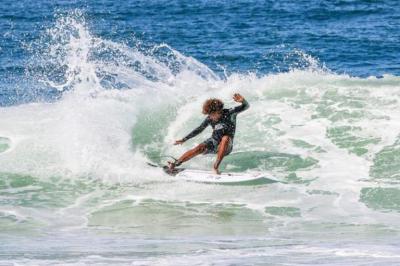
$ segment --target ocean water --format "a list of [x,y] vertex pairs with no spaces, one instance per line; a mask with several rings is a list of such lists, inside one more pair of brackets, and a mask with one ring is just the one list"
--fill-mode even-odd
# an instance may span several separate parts
[[[16,1],[2,0],[0,7],[0,265],[400,265],[400,5],[396,0],[272,1],[48,1]],[[222,171],[262,171],[284,182],[263,185],[233,186],[192,183],[170,178],[158,170],[147,166],[146,162],[165,163],[167,155],[177,156],[210,135],[210,130],[180,146],[172,146],[173,141],[184,136],[202,121],[201,104],[208,97],[220,97],[228,107],[236,105],[231,98],[234,92],[242,93],[251,105],[250,109],[239,115],[233,153],[222,162]],[[214,157],[201,156],[185,164],[193,168],[210,169]]]

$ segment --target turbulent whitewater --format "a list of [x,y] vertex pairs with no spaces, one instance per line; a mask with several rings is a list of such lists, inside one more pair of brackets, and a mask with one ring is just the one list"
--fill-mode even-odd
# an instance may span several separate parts
[[[299,264],[360,265],[364,263],[396,264],[400,261],[399,251],[400,223],[400,77],[393,75],[358,77],[335,73],[315,58],[300,50],[293,51],[302,61],[301,67],[293,66],[287,71],[260,74],[249,72],[216,73],[204,64],[164,43],[147,46],[136,40],[136,45],[101,37],[92,32],[81,12],[75,11],[69,14],[56,16],[56,23],[41,33],[41,37],[29,45],[32,54],[26,67],[26,80],[48,92],[47,99],[0,107],[0,264],[5,265],[66,265],[157,265],[219,264],[226,265]],[[202,121],[201,104],[209,97],[220,97],[228,107],[236,105],[230,96],[239,91],[249,101],[251,108],[238,116],[238,124],[233,153],[222,162],[222,170],[235,172],[258,171],[277,177],[285,182],[254,186],[228,186],[192,183],[171,178],[158,169],[147,166],[148,161],[159,163],[165,162],[165,155],[177,156],[209,135],[209,130],[180,147],[172,145],[173,141],[185,135]],[[210,169],[214,157],[204,156],[191,161],[187,166],[199,169]]]

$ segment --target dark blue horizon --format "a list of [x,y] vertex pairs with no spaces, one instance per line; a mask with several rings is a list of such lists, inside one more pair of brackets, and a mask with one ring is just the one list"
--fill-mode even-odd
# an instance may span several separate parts
[[34,1],[14,1],[4,0],[0,5],[0,33],[2,37],[0,44],[0,105],[8,105],[19,102],[30,101],[29,97],[23,99],[25,89],[34,90],[37,84],[15,84],[26,76],[26,63],[30,60],[31,54],[26,47],[37,40],[45,29],[51,28],[56,19],[56,15],[78,9],[84,13],[85,20],[93,35],[134,46],[139,42],[144,46],[165,43],[174,49],[205,64],[218,74],[222,74],[224,70],[228,73],[241,73],[254,72],[260,75],[287,71],[292,68],[308,67],[301,54],[312,56],[322,65],[335,73],[361,77],[380,76],[385,74],[400,75],[400,5],[395,1],[344,0],[326,1],[190,1],[135,1],[121,2],[108,0],[96,1],[52,1],[48,0]]

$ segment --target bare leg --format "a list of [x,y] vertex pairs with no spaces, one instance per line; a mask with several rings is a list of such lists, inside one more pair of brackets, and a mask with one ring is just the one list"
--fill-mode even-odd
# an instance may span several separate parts
[[217,158],[215,162],[213,167],[213,171],[217,174],[220,174],[219,167],[219,166],[223,159],[226,154],[228,147],[230,139],[230,137],[226,135],[224,136],[223,136],[221,141],[218,147]]
[[169,166],[170,170],[174,169],[176,165],[179,165],[184,162],[189,160],[198,155],[204,152],[206,148],[206,145],[202,143],[200,144],[194,148],[186,152],[174,163],[169,163]]

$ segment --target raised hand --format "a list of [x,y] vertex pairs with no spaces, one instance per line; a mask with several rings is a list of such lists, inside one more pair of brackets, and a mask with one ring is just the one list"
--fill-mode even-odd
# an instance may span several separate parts
[[233,96],[234,101],[236,102],[240,102],[240,103],[244,101],[244,97],[238,93],[235,93]]

